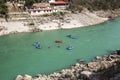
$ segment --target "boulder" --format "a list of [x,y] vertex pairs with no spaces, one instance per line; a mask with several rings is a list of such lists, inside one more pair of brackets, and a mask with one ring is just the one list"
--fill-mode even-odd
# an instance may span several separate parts
[[24,80],[32,80],[32,77],[29,75],[25,74],[25,75],[23,79]]
[[23,80],[23,76],[19,75],[17,75],[16,80]]
[[78,63],[76,63],[75,66],[79,67],[80,64]]
[[82,75],[86,76],[88,79],[93,73],[89,71],[82,71],[81,74]]
[[116,49],[117,55],[120,55],[120,50],[118,49],[117,51]]
[[102,60],[102,57],[98,56],[96,56],[97,61],[98,60]]
[[101,69],[106,69],[111,66],[112,66],[112,63],[109,61],[101,61],[100,63]]
[[89,64],[88,62],[88,67],[91,69],[100,69],[101,66],[99,62],[90,62]]

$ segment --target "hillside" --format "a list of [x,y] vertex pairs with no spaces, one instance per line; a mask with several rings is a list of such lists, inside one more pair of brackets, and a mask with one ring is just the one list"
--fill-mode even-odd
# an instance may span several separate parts
[[92,11],[96,10],[94,11],[99,10],[112,10],[119,9],[120,7],[120,1],[118,0],[69,0],[70,4],[69,10],[70,9],[73,11],[77,11],[75,10],[80,11],[84,8],[84,7],[91,11]]

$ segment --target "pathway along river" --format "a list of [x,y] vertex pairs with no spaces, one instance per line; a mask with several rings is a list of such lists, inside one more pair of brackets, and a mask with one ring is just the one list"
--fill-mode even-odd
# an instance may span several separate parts
[[[29,74],[34,76],[35,75],[39,73],[43,74],[47,74],[52,72],[61,70],[63,68],[67,68],[71,65],[76,63],[76,60],[81,58],[86,60],[89,61],[98,55],[103,55],[107,54],[111,51],[113,50],[120,49],[120,17],[119,17],[114,20],[108,21],[104,23],[97,25],[89,27],[79,28],[67,30],[57,30],[40,32],[32,33],[27,33],[13,34],[5,36],[1,36],[0,39],[0,80],[14,80],[17,75],[20,74]],[[41,44],[41,49],[35,49],[32,44],[36,41],[39,41]],[[72,34],[70,35],[78,37],[78,39],[74,39],[68,38],[65,36],[68,34]],[[64,42],[60,44],[57,44],[54,42],[56,39],[60,39]],[[72,45],[74,47],[73,50],[66,50],[66,48],[68,45]],[[56,46],[60,46],[59,48]],[[50,48],[47,47],[50,46]]]

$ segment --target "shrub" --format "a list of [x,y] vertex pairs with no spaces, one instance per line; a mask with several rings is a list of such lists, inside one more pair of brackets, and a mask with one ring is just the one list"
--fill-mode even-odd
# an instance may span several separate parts
[[36,25],[32,22],[30,23],[28,24],[30,25]]
[[60,12],[58,13],[62,16],[64,16],[64,12]]
[[55,12],[51,14],[54,16],[56,16],[59,15]]

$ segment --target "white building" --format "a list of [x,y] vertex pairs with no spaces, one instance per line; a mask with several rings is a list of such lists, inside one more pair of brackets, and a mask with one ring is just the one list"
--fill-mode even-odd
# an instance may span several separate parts
[[49,0],[49,3],[34,3],[32,7],[30,8],[32,9],[28,9],[29,14],[32,15],[39,15],[50,14],[54,12],[58,12],[57,11],[66,9],[68,5],[68,2],[64,2],[63,0],[56,0],[58,1],[54,0]]
[[57,10],[52,8],[51,7],[49,3],[37,3],[33,4],[32,8],[27,11],[32,15],[40,15],[49,14],[55,12],[57,12]]
[[51,3],[55,2],[55,0],[49,0],[49,3]]
[[54,9],[61,10],[65,10],[68,6],[68,2],[66,2],[63,0],[55,0],[57,1],[53,0],[49,0],[50,5],[53,6]]

